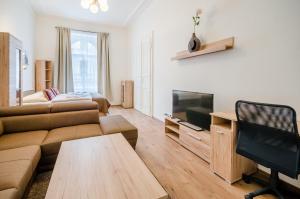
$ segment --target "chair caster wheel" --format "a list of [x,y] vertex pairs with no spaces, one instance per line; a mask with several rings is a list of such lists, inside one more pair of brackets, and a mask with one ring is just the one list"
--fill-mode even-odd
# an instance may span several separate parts
[[252,183],[251,182],[251,177],[247,175],[243,174],[242,177],[243,181],[248,184]]

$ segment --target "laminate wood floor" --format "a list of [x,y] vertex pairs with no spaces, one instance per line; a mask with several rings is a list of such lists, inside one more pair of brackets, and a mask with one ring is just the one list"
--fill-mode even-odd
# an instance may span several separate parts
[[[251,184],[251,185],[246,184],[242,181],[238,182],[233,185],[228,184],[209,170],[209,165],[204,161],[168,137],[164,135],[164,123],[155,119],[149,117],[133,109],[123,109],[120,107],[112,107],[110,110],[111,114],[119,114],[123,116],[138,128],[139,132],[139,136],[136,151],[139,156],[144,162],[160,183],[168,193],[171,199],[243,199],[246,193],[256,190],[260,186]],[[52,172],[42,173],[38,175],[33,184],[26,199],[43,199],[45,196]],[[272,199],[276,198],[270,195],[263,196],[257,197],[254,199]],[[300,199],[300,196],[296,196],[288,193],[290,195],[285,199]]]
[[[204,161],[171,139],[164,135],[164,123],[162,122],[147,116],[133,109],[122,109],[121,107],[115,106],[110,109],[110,114],[114,115],[118,114],[123,116],[138,128],[139,136],[136,151],[137,153],[168,193],[172,199],[242,199],[246,193],[253,191],[259,188],[259,186],[254,184],[247,184],[242,181],[240,181],[232,185],[228,184],[209,170],[209,165]],[[276,197],[269,195],[257,197],[254,199],[272,199]]]

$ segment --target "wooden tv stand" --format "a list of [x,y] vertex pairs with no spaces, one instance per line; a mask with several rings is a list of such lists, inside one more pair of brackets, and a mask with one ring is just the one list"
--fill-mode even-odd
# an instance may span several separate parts
[[166,118],[165,119],[165,131],[166,135],[174,140],[186,148],[191,151],[204,160],[209,163],[210,163],[210,141],[211,137],[209,131],[197,131],[180,124],[178,119],[175,119],[168,117]]
[[243,173],[251,174],[257,171],[257,165],[253,162],[235,153],[237,138],[237,130],[235,114],[229,113],[220,113],[212,113],[211,131],[196,131],[178,123],[180,121],[169,117],[165,118],[165,134],[168,136],[210,164],[211,171],[222,178],[229,183],[233,183],[241,179]]

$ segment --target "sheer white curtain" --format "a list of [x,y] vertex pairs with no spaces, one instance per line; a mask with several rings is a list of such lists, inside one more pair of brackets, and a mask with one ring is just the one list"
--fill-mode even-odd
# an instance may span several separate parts
[[107,33],[98,33],[98,86],[99,86],[97,91],[106,97],[110,100],[112,100],[111,84],[110,69],[110,64],[109,45],[109,34]]
[[72,64],[73,74],[74,92],[98,92],[98,80],[97,73],[98,75],[97,58],[97,33],[84,32],[80,31],[71,31],[72,54]]
[[54,86],[58,88],[62,93],[72,92],[74,91],[73,86],[73,75],[72,68],[71,37],[71,32],[69,28],[59,27],[57,27],[57,31],[58,35],[57,40],[57,63],[58,63],[55,69],[54,78]]

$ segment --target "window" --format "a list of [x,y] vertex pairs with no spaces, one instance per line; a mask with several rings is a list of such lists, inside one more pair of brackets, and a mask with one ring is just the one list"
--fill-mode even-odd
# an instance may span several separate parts
[[74,92],[98,92],[97,79],[97,69],[98,71],[97,62],[97,33],[91,33],[79,31],[72,31],[71,34],[72,56],[72,68],[73,72]]

